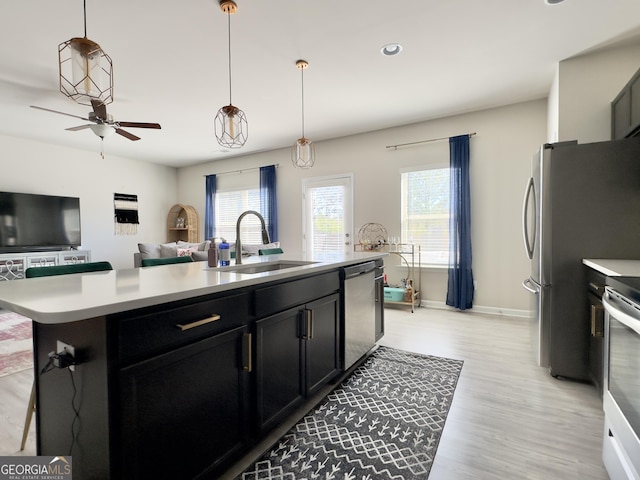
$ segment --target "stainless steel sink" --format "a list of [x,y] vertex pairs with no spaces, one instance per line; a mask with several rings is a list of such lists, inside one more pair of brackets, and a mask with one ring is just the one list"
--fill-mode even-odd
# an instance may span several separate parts
[[244,264],[213,268],[216,270],[244,274],[254,274],[286,269],[312,264],[317,262],[303,261],[282,261],[249,264]]

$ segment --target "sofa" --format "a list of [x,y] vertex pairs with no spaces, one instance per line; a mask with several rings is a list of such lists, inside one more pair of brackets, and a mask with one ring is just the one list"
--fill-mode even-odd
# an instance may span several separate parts
[[[207,241],[196,243],[192,243],[181,241],[176,242],[158,243],[139,243],[138,246],[139,251],[134,253],[134,267],[140,267],[142,263],[142,258],[164,258],[182,256],[191,256],[194,261],[206,261],[208,258],[208,251],[211,245],[211,241]],[[280,247],[280,242],[274,242],[267,244],[256,244],[258,245],[246,244],[242,244],[243,256],[258,255],[258,250],[265,248],[276,248]],[[235,251],[235,243],[230,243],[230,249],[232,253]]]

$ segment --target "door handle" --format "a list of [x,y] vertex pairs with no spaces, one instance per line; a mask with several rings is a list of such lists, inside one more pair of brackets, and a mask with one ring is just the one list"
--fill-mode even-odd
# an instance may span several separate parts
[[244,372],[251,373],[252,371],[252,350],[251,346],[252,334],[250,333],[243,333],[243,363],[242,368]]
[[[535,197],[535,186],[533,177],[530,177],[525,190],[525,195],[523,203],[523,211],[522,215],[523,227],[523,235],[526,251],[529,259],[533,259],[533,255],[535,246],[535,240],[537,221],[537,217]],[[532,197],[534,201],[533,204],[534,212],[533,217],[533,234],[532,241],[530,241],[530,233],[528,229],[527,219],[529,208],[529,202]]]
[[313,338],[313,311],[305,308],[302,312],[302,319],[303,325],[302,340],[309,340]]
[[541,292],[536,287],[531,284],[531,280],[532,279],[528,278],[522,282],[522,286],[528,291],[531,293],[535,294],[539,294]]

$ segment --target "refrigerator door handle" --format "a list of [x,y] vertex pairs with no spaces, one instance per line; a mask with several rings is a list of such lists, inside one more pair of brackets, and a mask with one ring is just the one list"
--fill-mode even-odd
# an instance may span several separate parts
[[530,278],[526,278],[522,283],[522,286],[528,291],[531,293],[536,294],[536,295],[540,293],[540,290],[535,287],[532,283]]
[[[537,217],[535,195],[534,177],[530,177],[525,190],[525,195],[523,203],[523,234],[525,249],[530,260],[533,259],[535,245]],[[529,207],[529,203],[532,198],[533,200],[533,236],[529,235],[528,223],[527,223]]]

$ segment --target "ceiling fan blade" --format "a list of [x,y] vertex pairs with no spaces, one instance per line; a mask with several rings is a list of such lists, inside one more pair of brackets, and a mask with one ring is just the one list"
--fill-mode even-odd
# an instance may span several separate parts
[[100,101],[99,100],[91,99],[91,103],[93,108],[93,110],[96,116],[97,117],[103,120],[107,120],[107,114],[106,105]]
[[119,128],[116,128],[115,131],[122,136],[129,139],[130,140],[135,141],[140,140],[140,137],[138,137],[126,131]]
[[92,121],[88,118],[87,118],[75,115],[46,108],[32,105],[30,107],[32,108],[50,112],[53,113],[69,116],[75,118],[76,118],[87,121]]
[[127,127],[143,128],[156,129],[161,129],[161,128],[160,124],[156,123],[131,122],[123,122],[119,121],[117,122],[120,126]]
[[67,128],[64,130],[71,131],[77,131],[92,127],[94,125],[88,124],[84,125],[73,127]]

